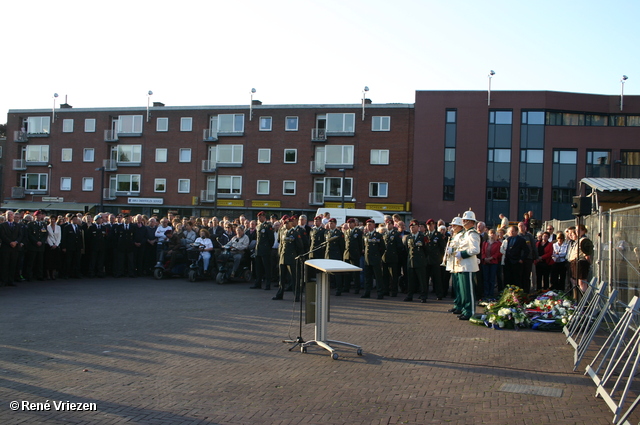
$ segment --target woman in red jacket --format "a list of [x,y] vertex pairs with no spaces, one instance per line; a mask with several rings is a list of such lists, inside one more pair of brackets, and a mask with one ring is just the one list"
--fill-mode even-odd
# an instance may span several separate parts
[[550,278],[551,266],[555,263],[552,258],[553,252],[553,244],[549,242],[550,234],[547,232],[543,232],[540,240],[535,244],[538,251],[538,258],[535,262],[536,266],[536,277],[538,290],[542,289],[545,290],[550,290]]

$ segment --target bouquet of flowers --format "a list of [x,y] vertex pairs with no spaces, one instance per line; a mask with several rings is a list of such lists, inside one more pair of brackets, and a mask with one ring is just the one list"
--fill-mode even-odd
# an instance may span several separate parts
[[511,329],[517,329],[521,327],[528,327],[530,321],[523,308],[523,302],[526,297],[522,288],[512,285],[508,285],[502,293],[498,301],[485,305],[485,313],[483,323],[487,326],[496,329],[506,328]]
[[537,298],[530,303],[525,305],[526,313],[531,317],[534,324],[534,329],[539,327],[540,323],[555,324],[554,330],[561,329],[570,319],[573,314],[575,308],[575,304],[566,298],[565,294],[549,291],[537,297]]

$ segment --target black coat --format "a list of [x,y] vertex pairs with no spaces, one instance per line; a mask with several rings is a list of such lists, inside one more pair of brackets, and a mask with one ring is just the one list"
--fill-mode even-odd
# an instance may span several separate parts
[[[19,245],[23,238],[22,231],[22,227],[17,223],[12,226],[10,226],[9,222],[5,222],[0,224],[0,241],[1,243],[0,248],[3,250],[14,250],[17,252],[19,249]],[[19,242],[14,248],[9,247],[11,242]]]
[[[520,260],[525,261],[528,257],[529,253],[529,249],[526,242],[524,238],[518,235],[512,236],[507,239],[507,246],[505,256],[505,264],[512,264],[519,263]],[[512,244],[512,238],[516,238],[515,239]]]
[[80,225],[76,225],[76,230],[74,233],[74,227],[72,224],[68,224],[61,229],[61,239],[60,248],[69,251],[79,251],[84,248],[83,243],[84,243],[82,230]]

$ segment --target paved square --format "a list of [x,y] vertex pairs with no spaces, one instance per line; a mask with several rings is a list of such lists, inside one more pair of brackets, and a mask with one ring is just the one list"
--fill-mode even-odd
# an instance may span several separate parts
[[[365,355],[357,356],[354,349],[338,348],[340,359],[333,361],[325,350],[312,346],[305,355],[280,341],[298,335],[298,312],[293,310],[292,293],[285,293],[286,301],[270,301],[276,291],[248,290],[249,284],[218,285],[212,282],[141,279],[59,280],[52,282],[26,282],[15,288],[0,288],[0,422],[4,424],[132,423],[149,424],[418,424],[439,423],[466,424],[610,424],[613,416],[603,401],[594,397],[595,387],[589,378],[572,371],[573,352],[562,334],[528,331],[498,331],[462,322],[447,311],[450,302],[430,300],[427,304],[401,302],[402,298],[362,299],[352,294],[332,298],[328,337],[361,345]],[[10,410],[10,401],[41,403],[41,409],[54,402],[95,403],[96,411],[43,410]],[[560,398],[500,391],[503,384],[555,388]],[[304,340],[313,339],[313,325],[303,326]]]

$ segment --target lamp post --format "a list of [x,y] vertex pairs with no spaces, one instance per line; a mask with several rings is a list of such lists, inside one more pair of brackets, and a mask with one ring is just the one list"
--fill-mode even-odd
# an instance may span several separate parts
[[495,71],[491,69],[488,75],[488,106],[490,105],[491,97],[491,84],[492,78],[495,74]]
[[56,100],[59,95],[57,94],[59,93],[54,93],[53,98],[52,118],[52,123],[55,122],[55,112]]
[[365,86],[362,92],[362,121],[364,121],[365,117],[365,108],[366,92],[370,91],[368,86]]
[[150,99],[153,94],[154,93],[150,90],[149,89],[147,96],[148,100],[147,105],[147,122],[149,122],[150,118]]
[[252,88],[251,91],[250,108],[250,122],[252,119],[252,115],[253,97],[254,93],[256,93],[256,89],[254,88]]
[[621,83],[621,87],[620,106],[620,111],[624,110],[623,109],[623,101],[624,89],[624,85],[628,77],[627,75],[623,75],[620,81]]
[[100,194],[100,209],[99,213],[104,211],[104,182],[105,170],[105,166],[100,167],[95,169],[97,171],[101,171],[101,175]]
[[347,169],[343,168],[338,170],[343,173],[342,174],[341,193],[341,208],[345,208],[344,204],[345,194],[346,171],[346,170]]
[[217,203],[218,180],[217,167],[217,163],[216,166],[213,170],[214,174],[214,195],[213,199],[214,203],[214,217],[217,217],[218,210]]

